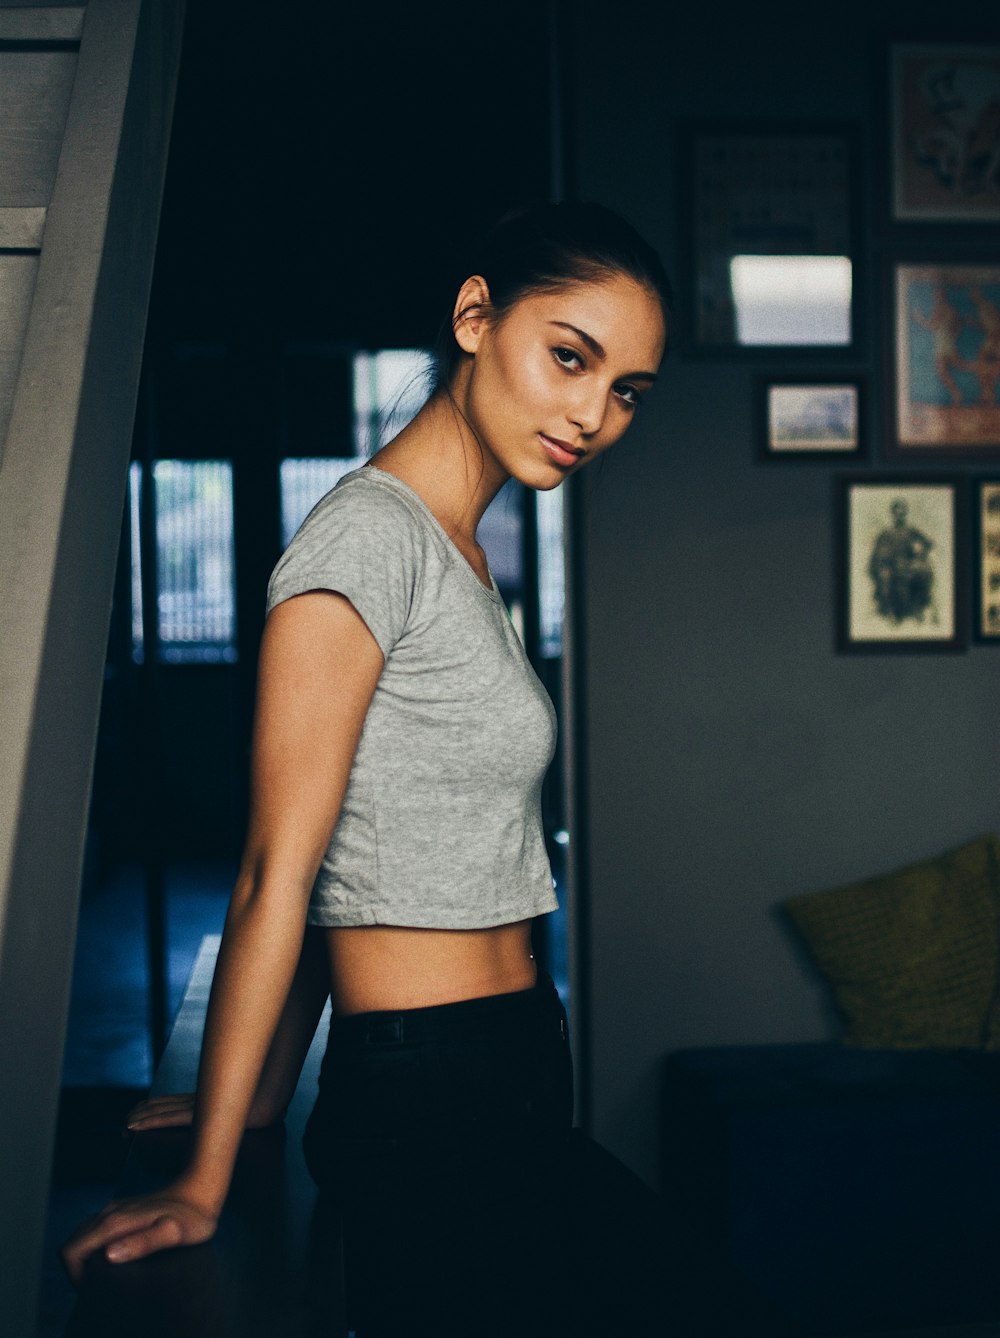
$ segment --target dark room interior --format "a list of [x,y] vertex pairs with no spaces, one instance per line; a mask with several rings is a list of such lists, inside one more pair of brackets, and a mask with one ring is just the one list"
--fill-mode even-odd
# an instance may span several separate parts
[[[490,508],[481,537],[516,631],[556,707],[561,741],[541,801],[560,911],[534,926],[534,947],[570,1012],[577,1124],[661,1195],[677,1242],[677,1335],[960,1336],[1000,1334],[1000,753],[995,725],[1000,563],[1000,35],[979,0],[742,9],[578,1],[268,6],[249,0],[92,0],[82,6],[0,3],[0,59],[16,129],[0,138],[9,191],[0,201],[0,307],[10,334],[0,356],[0,475],[0,694],[26,677],[29,593],[49,579],[52,609],[37,627],[40,688],[5,708],[0,831],[0,1048],[12,1096],[4,1130],[4,1331],[25,1338],[124,1333],[349,1333],[348,1321],[307,1292],[322,1231],[298,1157],[298,1106],[281,1140],[249,1142],[219,1255],[191,1265],[199,1313],[151,1307],[189,1274],[149,1273],[75,1293],[57,1249],[82,1218],[172,1166],[179,1139],[121,1136],[126,1112],[149,1091],[192,1082],[208,980],[246,829],[250,734],[268,576],[310,506],[418,406],[422,374],[473,240],[511,207],[550,200],[592,200],[621,211],[661,253],[675,290],[670,342],[658,382],[623,443],[545,500],[513,482]],[[130,99],[116,114],[127,130],[109,207],[115,255],[76,339],[89,357],[66,420],[123,443],[102,476],[73,446],[48,510],[75,516],[52,531],[52,578],[30,574],[29,447],[29,318],[59,328],[60,293],[42,283],[50,233],[24,241],[32,209],[58,225],[68,148],[48,185],[25,175],[20,116],[30,124],[72,124],[89,44],[124,42],[141,12],[133,75],[107,65]],[[263,1263],[240,1236],[244,1222],[269,1223]],[[119,380],[118,417],[87,405]],[[34,298],[14,272],[32,256],[40,266]],[[905,542],[908,586],[885,591]],[[53,813],[66,815],[62,838],[43,833]]]

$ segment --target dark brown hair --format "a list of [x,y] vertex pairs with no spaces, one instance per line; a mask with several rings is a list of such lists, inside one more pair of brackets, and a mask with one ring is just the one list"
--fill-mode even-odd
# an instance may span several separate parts
[[[595,281],[623,274],[649,289],[660,300],[669,341],[672,307],[672,288],[659,256],[627,220],[614,211],[596,203],[560,203],[529,206],[506,214],[486,235],[466,260],[461,281],[475,273],[485,278],[490,293],[489,316],[500,321],[520,299],[533,294],[555,290],[572,283]],[[450,309],[435,340],[435,390],[449,387],[462,354],[454,336],[455,322]]]

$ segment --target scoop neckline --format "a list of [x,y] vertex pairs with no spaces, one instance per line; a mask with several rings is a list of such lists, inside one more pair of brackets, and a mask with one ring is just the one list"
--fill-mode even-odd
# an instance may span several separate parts
[[500,602],[502,598],[491,569],[487,562],[487,569],[490,577],[491,585],[486,587],[466,557],[462,553],[429,507],[415,490],[398,476],[379,466],[368,463],[353,471],[354,475],[369,475],[378,479],[388,480],[390,488],[394,486],[415,502],[420,511],[445,542],[450,553],[466,571],[477,587],[484,595],[496,602]]

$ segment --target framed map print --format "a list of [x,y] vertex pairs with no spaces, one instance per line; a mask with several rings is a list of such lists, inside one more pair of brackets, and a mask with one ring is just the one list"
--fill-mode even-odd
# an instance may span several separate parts
[[1000,264],[902,264],[894,266],[894,419],[888,453],[899,457],[960,456],[970,457],[1000,455]]

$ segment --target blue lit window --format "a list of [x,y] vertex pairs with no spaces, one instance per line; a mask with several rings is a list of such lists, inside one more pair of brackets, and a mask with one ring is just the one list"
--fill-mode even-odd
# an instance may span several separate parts
[[355,448],[358,455],[370,455],[409,423],[427,399],[430,388],[433,359],[428,351],[419,348],[356,353],[353,360],[353,389]]
[[281,461],[279,475],[282,527],[282,546],[287,547],[304,519],[320,499],[347,473],[365,464],[363,457],[337,458],[288,458]]
[[537,540],[539,596],[539,651],[544,658],[559,658],[562,653],[565,604],[565,578],[563,532],[563,496],[561,487],[553,490],[541,491],[536,494]]
[[[229,461],[160,460],[152,464],[156,538],[157,605],[159,660],[169,663],[233,662],[236,658],[235,591],[233,528],[232,467]],[[143,657],[140,532],[141,466],[133,464],[130,471],[130,516],[132,533],[133,657],[140,662]]]
[[128,481],[128,504],[130,533],[132,614],[132,654],[134,662],[141,663],[144,658],[142,572],[141,553],[141,527],[140,516],[142,485],[142,464],[133,461],[129,466]]

